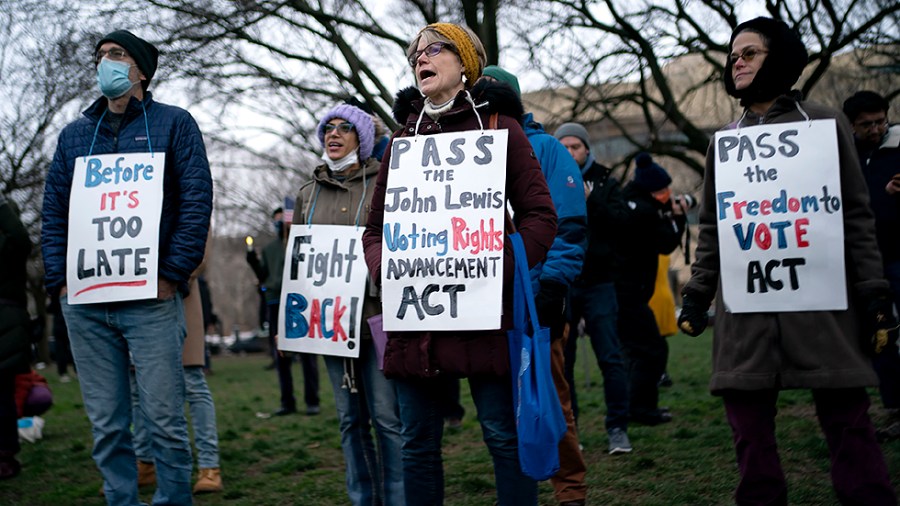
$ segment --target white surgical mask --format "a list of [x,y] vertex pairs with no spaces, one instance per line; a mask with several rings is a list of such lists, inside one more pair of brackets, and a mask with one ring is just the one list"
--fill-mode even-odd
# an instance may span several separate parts
[[331,170],[334,173],[338,173],[342,172],[351,166],[358,163],[359,160],[357,151],[355,149],[354,151],[342,158],[337,160],[332,160],[327,153],[323,153],[322,159]]

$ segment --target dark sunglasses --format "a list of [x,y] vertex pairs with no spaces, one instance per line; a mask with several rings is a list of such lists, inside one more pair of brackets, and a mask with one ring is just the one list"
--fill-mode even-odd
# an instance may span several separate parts
[[445,47],[451,51],[456,52],[453,45],[445,42],[438,41],[430,44],[421,50],[414,51],[408,58],[408,61],[411,67],[415,67],[419,57],[423,54],[430,58],[437,56]]
[[350,132],[355,128],[353,124],[348,122],[344,122],[336,125],[328,123],[324,125],[324,132],[327,134],[337,130],[342,134],[346,134]]
[[754,47],[749,47],[742,50],[740,54],[736,54],[732,53],[729,57],[732,64],[736,64],[739,59],[743,59],[747,63],[751,62],[759,55],[768,53],[768,51],[763,49],[759,49]]

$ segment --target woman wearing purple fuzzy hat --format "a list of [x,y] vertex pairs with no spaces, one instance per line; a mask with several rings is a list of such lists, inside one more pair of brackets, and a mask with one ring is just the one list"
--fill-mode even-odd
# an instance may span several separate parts
[[[355,505],[388,504],[405,504],[401,456],[400,422],[393,382],[385,378],[378,366],[368,318],[380,314],[381,307],[374,284],[370,282],[364,302],[359,357],[355,359],[328,356],[324,359],[333,388],[340,426],[342,447],[346,464],[346,482],[351,503]],[[317,133],[323,149],[322,164],[315,168],[312,179],[301,188],[297,196],[293,224],[306,224],[365,226],[380,164],[372,155],[374,144],[375,126],[369,114],[354,105],[340,104],[328,111],[318,123]],[[376,438],[370,432],[374,426]]]

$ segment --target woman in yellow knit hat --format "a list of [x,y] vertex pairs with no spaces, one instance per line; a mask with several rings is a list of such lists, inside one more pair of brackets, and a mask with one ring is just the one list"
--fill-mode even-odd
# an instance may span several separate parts
[[[537,484],[520,469],[512,393],[507,331],[511,326],[514,263],[510,241],[504,241],[503,262],[503,314],[498,328],[489,330],[437,330],[389,332],[384,361],[384,373],[395,380],[403,437],[402,456],[407,506],[443,504],[443,473],[441,457],[442,418],[440,393],[444,382],[467,376],[487,446],[493,459],[498,505],[522,506],[537,505]],[[482,44],[470,29],[447,23],[436,23],[423,28],[410,43],[407,55],[418,85],[399,92],[394,105],[394,117],[401,126],[386,153],[391,155],[393,143],[402,137],[420,137],[434,134],[496,129],[508,131],[505,176],[505,197],[515,212],[515,222],[525,244],[527,259],[532,266],[543,259],[554,238],[557,219],[547,186],[530,144],[519,123],[523,110],[520,100],[511,87],[480,79],[486,58]],[[373,278],[381,280],[383,229],[385,222],[385,198],[392,156],[385,156],[377,178],[367,228],[363,238],[366,260]]]

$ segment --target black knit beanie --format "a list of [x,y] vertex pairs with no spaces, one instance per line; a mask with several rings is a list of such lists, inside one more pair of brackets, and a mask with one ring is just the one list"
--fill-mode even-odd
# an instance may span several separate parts
[[636,168],[633,183],[641,189],[650,193],[666,188],[671,184],[672,180],[667,171],[653,161],[652,157],[647,153],[640,153],[635,157]]
[[112,42],[117,44],[124,48],[134,60],[138,68],[144,75],[147,79],[142,81],[142,89],[146,91],[157,68],[159,52],[155,46],[126,30],[117,30],[107,35],[98,42],[95,47],[95,53],[105,42]]
[[[759,17],[740,24],[733,31],[728,47],[729,54],[726,58],[724,73],[724,84],[728,94],[739,99],[742,106],[747,107],[755,103],[767,102],[789,92],[800,76],[808,61],[808,53],[798,34],[782,21],[764,17]],[[768,43],[767,53],[751,84],[742,90],[736,90],[732,75],[732,64],[730,54],[735,38],[743,31],[759,32]]]

